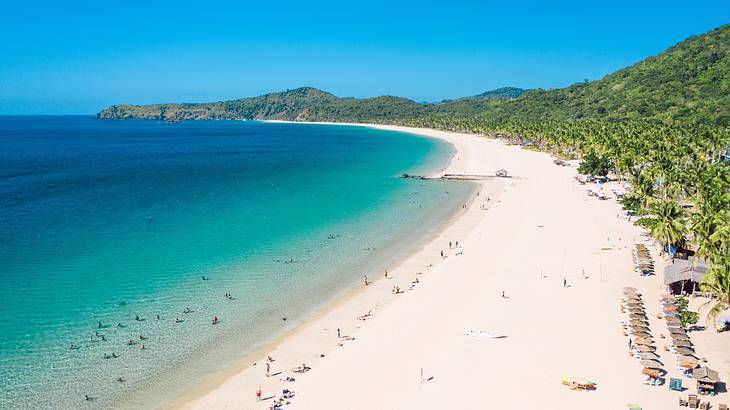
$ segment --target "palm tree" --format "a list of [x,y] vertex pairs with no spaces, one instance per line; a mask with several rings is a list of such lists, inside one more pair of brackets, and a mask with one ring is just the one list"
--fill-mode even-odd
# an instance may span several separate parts
[[703,279],[700,285],[702,291],[713,296],[711,300],[702,305],[702,307],[711,306],[707,312],[707,320],[712,320],[716,327],[717,324],[716,318],[719,314],[726,309],[730,308],[730,258],[727,258],[724,263],[718,264],[713,264],[710,270]]
[[676,201],[653,201],[650,206],[648,211],[652,216],[639,219],[637,223],[642,226],[646,227],[649,231],[664,247],[669,252],[669,245],[679,245],[683,243],[685,235],[686,229],[684,221],[685,215],[684,211]]

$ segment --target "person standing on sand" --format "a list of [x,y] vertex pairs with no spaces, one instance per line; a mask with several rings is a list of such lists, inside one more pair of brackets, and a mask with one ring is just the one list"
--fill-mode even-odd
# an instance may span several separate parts
[[367,275],[364,275],[364,284],[367,286],[369,284],[368,280]]
[[386,268],[385,273],[385,279],[388,279],[388,272]]
[[449,246],[450,250],[452,247],[452,243],[453,242],[449,241]]
[[341,333],[340,328],[337,328],[337,334],[338,338],[341,338]]
[[567,287],[567,279],[564,278],[563,285],[563,287]]
[[256,392],[256,395],[257,401],[260,401],[262,396],[262,391],[261,386],[259,386]]
[[444,257],[444,254],[443,249],[440,253],[442,258]]
[[270,377],[270,364],[268,361],[266,364],[266,376],[269,377]]

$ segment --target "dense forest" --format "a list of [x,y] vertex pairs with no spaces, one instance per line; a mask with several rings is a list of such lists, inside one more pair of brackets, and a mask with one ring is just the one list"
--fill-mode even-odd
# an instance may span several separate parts
[[579,83],[563,89],[539,90],[502,89],[476,96],[432,104],[420,104],[405,98],[386,96],[362,99],[340,98],[323,91],[308,87],[237,100],[199,104],[117,105],[101,111],[97,117],[108,119],[142,118],[175,121],[194,119],[280,119],[284,120],[386,123],[492,135],[507,135],[511,141],[529,141],[535,146],[561,157],[585,159],[581,171],[600,175],[609,172],[629,183],[633,190],[623,198],[624,207],[641,215],[639,221],[667,250],[682,249],[710,263],[711,268],[702,285],[703,291],[714,295],[709,311],[709,318],[730,306],[730,130],[730,24],[701,35],[690,38],[657,55],[595,81]]

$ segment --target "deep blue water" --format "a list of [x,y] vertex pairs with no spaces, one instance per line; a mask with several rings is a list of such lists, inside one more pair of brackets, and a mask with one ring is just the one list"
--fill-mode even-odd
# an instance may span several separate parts
[[[446,164],[452,148],[441,142],[407,134],[347,126],[245,122],[188,122],[171,124],[149,121],[102,121],[87,117],[0,117],[0,408],[71,408],[81,405],[84,393],[99,398],[92,406],[103,407],[123,403],[148,407],[167,400],[305,319],[317,306],[354,287],[365,272],[386,267],[428,232],[439,228],[470,192],[470,185],[399,179],[401,172],[426,172]],[[218,326],[209,325],[214,315],[222,320]],[[104,359],[113,352],[119,358]]]

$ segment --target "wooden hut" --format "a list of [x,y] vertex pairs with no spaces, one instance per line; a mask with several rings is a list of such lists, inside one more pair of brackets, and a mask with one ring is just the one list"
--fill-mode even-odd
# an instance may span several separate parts
[[695,378],[697,382],[697,387],[698,393],[703,394],[713,393],[717,384],[719,381],[719,375],[717,371],[713,370],[706,366],[702,366],[693,370],[692,373],[693,378]]
[[673,294],[690,294],[699,289],[699,284],[706,273],[708,269],[708,265],[702,262],[693,263],[688,260],[676,260],[664,269],[663,275],[664,283],[667,287],[669,292]]

